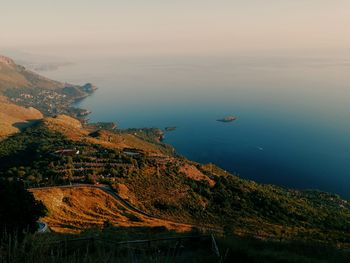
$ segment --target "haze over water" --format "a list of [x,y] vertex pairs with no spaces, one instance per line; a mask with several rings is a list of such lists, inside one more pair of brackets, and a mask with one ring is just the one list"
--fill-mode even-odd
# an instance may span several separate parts
[[[93,59],[87,58],[57,70],[42,73],[51,78],[76,83],[93,82],[99,89],[95,94],[82,101],[79,106],[91,110],[90,121],[116,121],[119,128],[140,127],[157,127],[176,126],[177,130],[166,134],[165,142],[173,145],[179,153],[190,159],[204,163],[212,162],[229,171],[259,182],[303,189],[311,188],[338,193],[349,199],[350,179],[350,85],[350,61],[345,58],[332,58],[316,56],[305,58],[294,56],[263,56],[207,56],[166,57],[162,56],[116,57]],[[237,121],[230,123],[222,123],[215,120],[232,114],[238,117]]]

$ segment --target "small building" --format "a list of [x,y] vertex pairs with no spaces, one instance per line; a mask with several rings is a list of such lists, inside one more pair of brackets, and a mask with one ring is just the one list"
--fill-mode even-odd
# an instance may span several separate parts
[[53,153],[54,155],[59,156],[72,156],[79,155],[80,153],[80,151],[75,149],[61,149],[63,150],[58,150]]

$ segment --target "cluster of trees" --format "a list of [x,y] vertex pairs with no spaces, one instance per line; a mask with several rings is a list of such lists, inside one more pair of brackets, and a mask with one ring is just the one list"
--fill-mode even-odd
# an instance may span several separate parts
[[[194,180],[181,173],[176,163],[169,163],[161,167],[156,167],[149,163],[147,169],[141,170],[133,176],[118,179],[119,182],[126,184],[131,191],[142,200],[146,210],[151,213],[166,217],[183,218],[184,221],[202,224],[213,224],[223,226],[227,229],[239,229],[253,233],[260,232],[259,229],[267,235],[300,237],[302,239],[313,235],[314,240],[333,240],[344,243],[350,243],[350,205],[338,196],[314,191],[306,192],[286,189],[275,186],[258,184],[223,172],[221,176],[212,176],[204,166],[199,165],[196,167],[216,182],[213,187],[206,181],[200,181]],[[181,200],[175,195],[181,188]],[[159,175],[155,174],[158,168],[160,169]]]
[[[64,183],[74,181],[94,183],[99,180],[105,183],[114,182],[128,184],[137,195],[148,195],[152,192],[154,202],[147,204],[152,211],[167,214],[171,213],[198,221],[207,222],[223,225],[243,224],[248,220],[257,226],[263,221],[266,225],[286,226],[292,228],[298,228],[319,229],[322,236],[322,231],[332,231],[342,233],[350,233],[350,205],[336,196],[312,191],[306,192],[289,190],[273,186],[259,184],[230,175],[216,167],[197,164],[199,170],[210,177],[215,181],[215,186],[211,186],[205,181],[197,181],[189,178],[180,172],[179,166],[188,160],[178,158],[178,162],[171,162],[160,164],[142,154],[130,156],[118,150],[106,149],[99,145],[71,141],[65,138],[61,134],[53,132],[39,125],[0,142],[0,177],[14,182],[21,181],[30,186],[41,184],[47,185]],[[171,196],[172,190],[182,189],[187,191],[187,195],[179,202],[173,202],[167,195]],[[61,156],[53,153],[56,149],[80,149],[81,154],[72,156]],[[341,239],[350,241],[350,235],[344,235]],[[155,131],[149,130],[143,132],[150,136]],[[213,172],[222,176],[213,176]],[[78,169],[79,165],[84,169]]]
[[60,134],[50,131],[44,127],[40,126],[36,126],[27,129],[26,131],[12,136],[0,142],[0,160],[1,164],[0,171],[0,178],[5,178],[16,181],[19,180],[30,186],[45,183],[53,183],[59,180],[59,175],[57,172],[59,169],[64,168],[67,163],[67,158],[65,157],[55,156],[52,154],[55,150],[68,147],[75,147],[71,142],[67,140]]
[[1,202],[0,207],[0,239],[7,235],[11,235],[15,234],[19,237],[23,235],[26,232],[33,232],[37,230],[37,222],[39,218],[45,215],[47,211],[45,207],[42,202],[35,200],[32,194],[26,190],[21,182],[15,182],[17,181],[10,182],[6,180],[0,179],[0,198]]
[[[266,225],[275,226],[275,232],[281,232],[280,227],[290,230],[294,228],[295,234],[300,230],[310,229],[314,229],[318,238],[327,240],[332,232],[335,239],[342,242],[350,243],[350,210],[349,206],[345,206],[346,202],[338,197],[333,195],[312,191],[307,192],[290,190],[268,185],[260,185],[250,181],[244,180],[234,176],[228,176],[214,178],[216,182],[215,186],[211,188],[206,182],[199,182],[187,179],[184,181],[190,187],[192,192],[208,201],[208,205],[206,211],[206,217],[215,219],[222,225],[226,225],[231,228],[244,224],[244,220],[248,218],[250,222],[265,222]],[[190,211],[196,216],[197,210]],[[344,204],[342,207],[338,204]]]
[[[75,181],[80,182],[94,183],[98,180],[106,181],[108,178],[125,177],[132,176],[148,164],[146,158],[142,155],[131,157],[118,150],[108,149],[102,147],[98,145],[82,142],[78,142],[69,140],[60,134],[47,129],[42,124],[28,129],[22,133],[16,134],[0,142],[0,160],[1,164],[0,171],[0,178],[7,178],[11,180],[19,180],[25,183],[27,187],[41,185],[51,185],[62,184]],[[80,154],[69,156],[55,154],[55,151],[61,149],[79,149]],[[80,163],[84,165],[75,167],[74,163]]]

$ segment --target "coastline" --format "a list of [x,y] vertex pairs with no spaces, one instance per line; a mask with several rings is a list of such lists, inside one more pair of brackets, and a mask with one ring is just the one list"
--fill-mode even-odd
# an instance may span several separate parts
[[[128,83],[122,76],[122,82],[117,79],[107,79],[115,70],[108,70],[106,75],[104,67],[115,60],[108,60],[97,64],[89,64],[89,68],[93,69],[96,73],[97,79],[89,78],[89,72],[86,72],[86,67],[76,66],[72,72],[67,70],[51,74],[50,78],[62,80],[66,79],[73,83],[83,83],[87,81],[95,82],[99,88],[91,98],[84,97],[79,105],[73,104],[73,107],[85,108],[92,111],[92,114],[86,116],[88,124],[100,121],[117,122],[118,128],[123,129],[138,127],[165,127],[175,125],[182,128],[175,132],[166,134],[164,142],[173,145],[179,153],[187,158],[203,163],[211,162],[219,165],[229,172],[237,172],[243,178],[266,184],[271,184],[298,189],[308,189],[313,188],[328,192],[337,193],[350,199],[349,194],[344,191],[344,186],[335,185],[343,179],[345,173],[348,169],[341,170],[334,166],[335,180],[326,179],[322,181],[317,181],[317,175],[322,174],[325,178],[328,167],[324,163],[320,166],[325,169],[325,173],[319,168],[311,168],[317,160],[317,156],[310,157],[310,163],[309,167],[295,166],[295,162],[299,162],[311,155],[310,151],[306,149],[300,156],[291,155],[295,152],[293,144],[300,149],[311,145],[306,141],[307,137],[299,137],[306,138],[288,144],[284,138],[295,134],[292,139],[302,135],[300,131],[292,119],[287,120],[280,114],[272,114],[265,120],[266,115],[264,110],[258,111],[254,108],[242,105],[236,101],[235,106],[227,105],[218,105],[209,115],[203,110],[180,116],[185,110],[180,109],[179,112],[164,112],[162,108],[166,110],[165,105],[153,106],[154,110],[148,110],[142,101],[144,99],[131,95],[130,100],[142,102],[139,106],[130,106],[131,101],[126,101],[118,95],[130,89],[140,90],[141,95],[145,85],[136,88],[120,86],[116,89],[120,83]],[[236,113],[239,121],[230,123],[215,122],[217,118],[223,117]],[[282,135],[275,139],[269,135],[278,132]],[[343,168],[343,162],[332,159],[339,167]],[[282,121],[288,126],[278,128],[278,123]],[[328,149],[326,144],[321,147],[317,147],[317,150]],[[275,156],[282,160],[274,164]],[[140,75],[138,68],[134,68],[135,74]],[[176,110],[177,101],[171,106]],[[195,136],[193,132],[198,130],[199,136]],[[167,115],[174,116],[171,120],[167,119]],[[257,146],[263,147],[264,151],[259,150]],[[140,109],[142,114],[134,113]],[[289,167],[293,167],[296,171],[292,171]],[[133,81],[129,84],[139,84]],[[276,139],[276,146],[272,141]],[[254,134],[253,130],[260,131]],[[191,118],[197,122],[192,122]],[[325,128],[320,126],[316,128]],[[98,71],[100,67],[102,71]]]

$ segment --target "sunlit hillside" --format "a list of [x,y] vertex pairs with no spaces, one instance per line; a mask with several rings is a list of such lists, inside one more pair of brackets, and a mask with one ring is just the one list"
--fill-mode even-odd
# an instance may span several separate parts
[[108,226],[130,227],[147,226],[152,227],[159,226],[163,226],[170,230],[185,231],[191,230],[191,226],[165,220],[149,217],[133,210],[128,207],[114,196],[100,189],[84,186],[79,187],[65,188],[56,187],[47,189],[35,189],[31,190],[36,198],[43,201],[48,209],[48,214],[43,220],[48,223],[51,229],[56,232],[65,233],[77,233],[90,228],[102,228]]
[[18,132],[22,129],[32,124],[36,121],[43,118],[42,113],[35,109],[31,107],[28,108],[22,107],[10,102],[4,97],[0,96],[0,139],[5,137],[16,132]]

